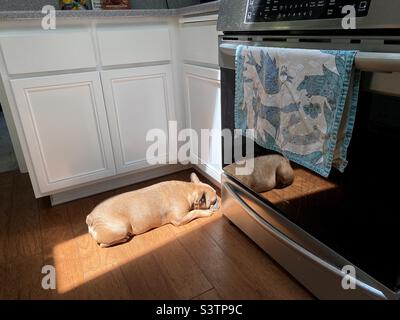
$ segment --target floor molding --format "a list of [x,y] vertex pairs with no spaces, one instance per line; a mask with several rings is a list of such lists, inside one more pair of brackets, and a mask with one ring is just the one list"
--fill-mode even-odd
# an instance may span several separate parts
[[105,181],[83,187],[60,193],[50,196],[51,202],[53,206],[94,195],[115,189],[142,182],[167,175],[192,168],[190,165],[186,166],[177,164],[178,165],[169,165],[148,169],[131,174],[122,176]]
[[82,187],[63,192],[50,196],[51,204],[54,206],[75,200],[91,196],[97,194],[142,182],[156,178],[192,168],[198,171],[211,181],[216,186],[220,188],[221,184],[221,174],[214,169],[203,164],[197,165],[182,165],[178,164],[176,165],[168,165],[147,169],[131,174],[125,175]]

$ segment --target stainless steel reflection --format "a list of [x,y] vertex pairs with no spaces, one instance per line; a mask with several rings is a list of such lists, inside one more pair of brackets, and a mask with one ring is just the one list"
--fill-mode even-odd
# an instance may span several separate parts
[[222,212],[236,225],[280,264],[316,296],[321,299],[375,299],[379,300],[394,299],[400,299],[398,295],[369,276],[361,270],[356,268],[356,290],[343,290],[342,281],[345,274],[341,271],[343,267],[352,264],[334,252],[281,215],[271,207],[267,206],[256,194],[252,194],[229,177],[224,174],[222,184]]

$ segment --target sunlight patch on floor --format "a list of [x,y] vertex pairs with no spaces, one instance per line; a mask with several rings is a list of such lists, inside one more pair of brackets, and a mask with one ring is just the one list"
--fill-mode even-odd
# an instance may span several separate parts
[[[57,279],[57,293],[63,295],[91,281],[93,281],[111,272],[115,269],[129,263],[133,263],[137,259],[149,254],[161,248],[193,231],[198,229],[221,218],[223,214],[217,213],[210,218],[200,219],[196,220],[185,226],[179,227],[168,225],[158,228],[144,234],[134,237],[130,242],[110,248],[100,248],[91,237],[88,233],[56,245],[53,248],[54,265],[56,269]],[[69,252],[77,252],[77,257],[65,255]],[[70,250],[74,246],[78,246],[78,250]]]

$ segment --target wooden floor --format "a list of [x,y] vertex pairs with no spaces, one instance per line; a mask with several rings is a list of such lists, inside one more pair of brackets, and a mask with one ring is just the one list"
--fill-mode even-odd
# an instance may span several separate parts
[[[35,200],[30,184],[29,177],[15,172],[0,175],[0,299],[313,299],[310,294],[262,251],[238,229],[227,221],[220,212],[209,218],[195,221],[184,227],[166,226],[136,237],[130,243],[107,249],[100,249],[87,233],[85,217],[97,204],[114,194],[136,189],[164,180],[189,180],[189,170],[177,174],[51,208],[48,198]],[[54,265],[57,273],[57,289],[52,291],[42,290],[41,283],[43,275],[41,271],[44,265]]]

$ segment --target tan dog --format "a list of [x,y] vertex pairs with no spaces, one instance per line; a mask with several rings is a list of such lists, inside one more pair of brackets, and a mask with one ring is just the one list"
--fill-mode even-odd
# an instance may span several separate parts
[[235,177],[241,182],[255,191],[259,193],[266,192],[276,188],[281,188],[292,184],[294,180],[294,172],[290,164],[289,160],[280,155],[267,155],[255,158],[254,169],[253,173],[251,175],[239,176],[235,174],[235,169],[239,166],[235,163],[224,168],[225,171]]
[[216,191],[208,185],[200,182],[196,174],[192,173],[190,182],[173,181],[160,183],[146,188],[131,192],[125,193],[109,199],[97,206],[87,217],[86,222],[88,226],[89,232],[101,247],[106,247],[125,242],[129,240],[132,236],[144,233],[152,229],[171,223],[177,226],[183,225],[197,218],[208,217],[212,215],[218,208],[218,201]]

